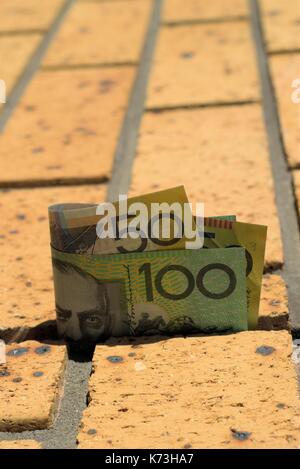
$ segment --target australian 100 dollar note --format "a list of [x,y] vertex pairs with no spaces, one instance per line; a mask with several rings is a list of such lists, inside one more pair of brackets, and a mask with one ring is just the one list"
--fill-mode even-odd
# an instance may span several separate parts
[[[111,254],[116,253],[139,252],[154,250],[184,249],[188,240],[185,233],[185,227],[183,223],[183,213],[189,211],[193,230],[196,234],[196,227],[183,185],[169,189],[131,198],[127,200],[128,207],[134,207],[135,203],[143,204],[146,210],[146,221],[147,231],[144,237],[133,238],[127,235],[128,231],[122,232],[122,224],[124,220],[129,223],[135,216],[127,212],[127,207],[122,215],[119,201],[112,204],[115,210],[114,218],[116,229],[113,237],[100,238],[97,229],[102,216],[98,214],[98,207],[106,204],[57,204],[49,207],[49,216],[51,244],[54,248],[65,252],[83,254]],[[160,225],[164,215],[169,216],[170,226],[170,235],[166,238],[152,236],[150,229],[155,225]],[[171,206],[175,203],[181,212],[181,218],[172,213],[164,212],[162,203]],[[152,209],[155,204],[159,204],[162,208],[159,217],[152,216]]]
[[139,253],[99,255],[73,254],[52,249],[52,255],[58,330],[59,334],[74,340],[96,341],[110,336],[197,333],[212,333],[247,330],[246,265],[245,249],[241,248],[155,251],[150,251]]
[[267,230],[267,226],[238,222],[231,219],[233,217],[223,217],[223,220],[218,217],[204,219],[204,248],[212,249],[213,248],[222,248],[245,247],[246,263],[247,306],[248,308],[248,325],[249,329],[256,329],[257,327],[260,299],[263,272]]

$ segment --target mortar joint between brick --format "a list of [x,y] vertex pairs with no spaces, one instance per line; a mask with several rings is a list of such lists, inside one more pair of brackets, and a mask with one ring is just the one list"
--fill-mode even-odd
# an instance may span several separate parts
[[173,28],[184,26],[191,26],[210,25],[228,23],[232,23],[248,21],[250,20],[250,16],[240,15],[242,16],[230,17],[225,17],[206,19],[194,19],[178,20],[172,21],[164,20],[161,22],[161,26]]
[[107,199],[111,201],[117,200],[120,193],[124,194],[127,193],[130,185],[133,162],[135,157],[138,138],[138,133],[141,121],[144,111],[146,96],[146,90],[151,68],[156,40],[159,28],[162,4],[162,0],[154,0],[152,11],[150,18],[138,69],[131,93],[115,152],[112,173],[111,182],[108,188]]

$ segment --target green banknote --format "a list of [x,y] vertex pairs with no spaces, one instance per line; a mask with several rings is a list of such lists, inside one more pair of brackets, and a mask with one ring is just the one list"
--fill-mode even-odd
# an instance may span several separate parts
[[215,217],[213,218],[206,218],[204,222],[204,247],[209,249],[214,248],[230,248],[239,246],[244,247],[247,261],[246,272],[247,296],[248,318],[248,323],[249,329],[256,329],[257,325],[259,309],[261,288],[264,265],[264,260],[267,230],[266,226],[261,225],[244,223],[233,221],[231,217]]
[[52,248],[53,269],[58,329],[60,335],[76,340],[86,340],[93,341],[110,336],[195,333],[200,332],[206,333],[247,330],[246,263],[245,249],[240,247],[228,249],[171,250],[167,251],[150,251],[138,253],[102,255],[85,255],[62,252]]
[[218,216],[207,218],[207,220],[210,219],[225,220],[232,221],[236,221],[236,216],[234,215],[225,215],[221,216]]

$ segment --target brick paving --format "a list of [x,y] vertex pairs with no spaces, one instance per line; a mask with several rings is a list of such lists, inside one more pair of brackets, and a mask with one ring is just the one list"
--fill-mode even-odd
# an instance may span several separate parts
[[[255,101],[259,99],[259,86],[256,68],[254,47],[251,38],[251,31],[248,22],[242,21],[233,23],[227,22],[207,25],[199,24],[188,25],[179,23],[176,27],[161,26],[159,33],[150,77],[146,107],[152,109],[159,109],[164,108]],[[235,53],[231,54],[234,47]],[[211,79],[212,75],[215,79]]]
[[59,9],[63,6],[64,0],[45,0],[41,2],[38,0],[26,0],[26,8],[20,0],[2,0],[1,5],[1,16],[0,33],[9,33],[13,35],[26,33],[30,33],[33,31],[38,31],[45,32],[50,27],[53,20]]
[[100,3],[90,2],[83,3],[78,2],[71,11],[45,57],[43,64],[47,67],[74,67],[110,64],[138,63],[141,53],[151,10],[151,0],[144,0],[140,2],[128,0],[121,2],[104,2]]
[[55,417],[55,413],[57,409],[65,363],[65,346],[60,346],[46,345],[31,341],[26,341],[19,345],[12,344],[7,347],[7,363],[1,367],[1,377],[0,388],[1,392],[0,423],[0,431],[18,431],[47,428],[51,425]]
[[[241,333],[224,337],[179,338],[163,340],[147,338],[143,340],[137,339],[127,345],[117,340],[110,340],[106,346],[98,346],[94,356],[94,372],[90,381],[90,403],[84,414],[78,439],[80,448],[133,448],[137,446],[141,448],[220,448],[252,447],[269,448],[292,448],[300,442],[300,413],[295,372],[290,366],[291,342],[287,332],[267,332],[261,331]],[[233,430],[252,433],[248,441],[238,444]],[[261,344],[274,348],[274,353],[264,356],[258,353]],[[124,358],[121,362],[111,363],[107,358],[113,351],[114,355]],[[290,385],[284,388],[281,379]]]
[[34,51],[41,40],[41,34],[21,34],[19,35],[14,35],[0,36],[1,73],[1,78],[5,81],[8,94],[13,89],[21,75],[28,61],[33,54]]
[[41,445],[37,442],[33,440],[13,440],[11,441],[1,441],[0,444],[0,449],[27,449],[41,449]]
[[[0,165],[0,244],[3,253],[0,268],[0,339],[19,341],[8,345],[7,365],[0,365],[0,448],[98,448],[155,447],[294,448],[300,445],[300,411],[295,367],[291,360],[292,334],[300,335],[298,281],[300,277],[298,215],[300,209],[299,142],[298,129],[300,106],[291,102],[292,81],[300,77],[300,0],[213,0],[44,0],[14,0],[0,1],[0,79],[7,81],[7,103],[0,107]],[[98,346],[86,364],[66,350],[53,333],[55,315],[49,245],[47,205],[57,202],[102,202],[120,191],[135,195],[184,183],[191,202],[205,201],[207,216],[234,212],[240,220],[269,225],[259,324],[261,330],[220,337],[139,339],[136,344],[121,339]],[[112,364],[106,359],[112,353],[124,357],[122,364]],[[271,347],[272,353],[266,357],[256,352],[261,345]],[[240,442],[236,437],[236,431],[250,432],[248,438]],[[268,113],[276,120],[272,128]],[[262,68],[267,59],[268,70]]]

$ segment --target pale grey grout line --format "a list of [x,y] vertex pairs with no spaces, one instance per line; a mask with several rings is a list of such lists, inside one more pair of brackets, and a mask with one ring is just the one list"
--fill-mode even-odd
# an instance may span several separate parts
[[115,154],[111,181],[108,189],[107,198],[108,201],[114,201],[118,199],[119,194],[127,194],[130,185],[132,168],[137,146],[138,134],[143,113],[147,87],[157,35],[159,29],[162,0],[155,0],[148,30],[136,78],[131,95],[126,115],[123,124]]
[[20,100],[27,86],[38,69],[41,62],[48,48],[60,26],[65,16],[71,7],[75,0],[66,0],[49,29],[46,33],[25,69],[18,82],[11,93],[6,104],[3,109],[0,115],[0,133],[3,131],[9,119]]
[[252,25],[253,35],[256,46],[256,51],[259,71],[261,80],[262,98],[265,122],[269,146],[270,159],[273,175],[276,199],[282,235],[285,262],[284,269],[284,276],[288,286],[288,292],[290,320],[295,336],[300,334],[300,250],[299,227],[292,183],[292,177],[287,164],[282,138],[276,102],[268,65],[268,58],[264,48],[264,43],[261,23],[259,6],[257,0],[249,0],[249,5],[252,15]]
[[64,379],[64,395],[60,402],[60,407],[58,410],[54,427],[42,438],[43,448],[48,449],[68,449],[72,448],[76,449],[76,445],[79,427],[82,419],[82,415],[87,406],[87,398],[89,385],[89,381],[92,371],[92,361],[83,362],[75,361],[71,358],[68,359]]

